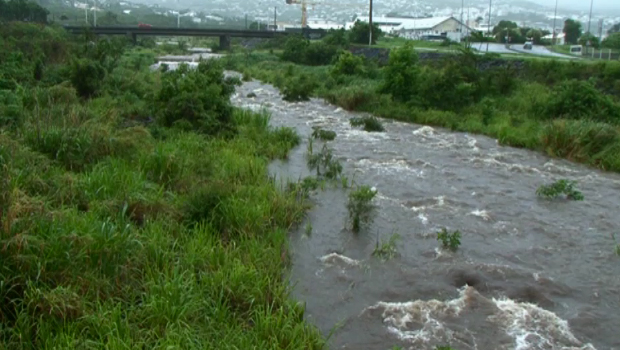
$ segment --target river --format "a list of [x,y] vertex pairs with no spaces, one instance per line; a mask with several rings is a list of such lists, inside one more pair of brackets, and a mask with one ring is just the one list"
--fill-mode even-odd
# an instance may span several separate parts
[[[374,201],[378,208],[375,220],[371,227],[355,235],[345,228],[347,191],[330,187],[312,196],[314,206],[307,216],[313,230],[308,234],[305,222],[291,236],[293,263],[290,277],[295,286],[293,297],[306,303],[308,321],[316,325],[327,335],[333,330],[329,345],[331,349],[384,350],[397,346],[407,349],[433,349],[438,345],[450,345],[457,350],[480,349],[620,349],[620,258],[615,255],[612,233],[619,233],[620,175],[602,172],[530,151],[501,146],[492,138],[417,125],[384,120],[385,133],[369,133],[350,127],[348,119],[356,115],[316,99],[300,103],[284,102],[274,87],[253,80],[239,87],[233,101],[236,106],[254,109],[267,108],[272,114],[272,125],[294,127],[302,136],[304,143],[292,151],[288,160],[273,163],[270,170],[279,177],[295,180],[313,174],[307,169],[304,156],[313,125],[337,132],[336,140],[327,142],[344,166],[344,172],[357,183],[376,187],[378,194]],[[534,194],[538,186],[562,178],[576,180],[585,197],[583,202],[541,200]],[[378,236],[384,241],[395,232],[402,238],[397,243],[398,256],[385,262],[372,256]],[[435,233],[444,227],[462,232],[462,245],[455,253],[440,249]]]

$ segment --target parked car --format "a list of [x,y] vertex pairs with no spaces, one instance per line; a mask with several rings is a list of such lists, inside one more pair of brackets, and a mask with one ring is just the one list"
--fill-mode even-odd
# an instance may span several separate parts
[[140,22],[138,25],[139,28],[151,28],[152,26],[153,25],[142,23]]
[[523,47],[524,49],[528,50],[532,50],[533,46],[533,45],[532,41],[526,41]]

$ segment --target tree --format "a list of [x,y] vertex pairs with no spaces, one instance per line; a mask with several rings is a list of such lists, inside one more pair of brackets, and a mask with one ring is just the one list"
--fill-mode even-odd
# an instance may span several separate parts
[[597,49],[600,48],[600,39],[589,32],[586,32],[579,38],[578,43],[581,45],[587,46],[591,46]]
[[517,23],[510,21],[502,20],[493,28],[492,32],[495,36],[496,35],[503,31],[505,33],[506,33],[506,29],[514,29],[518,28],[518,27]]
[[620,23],[616,23],[618,24],[614,24],[608,31],[608,34],[612,34],[615,33],[620,32]]
[[566,43],[571,44],[577,44],[578,39],[582,36],[582,26],[580,22],[571,19],[567,19],[564,24],[563,31],[565,35],[565,39]]
[[261,23],[254,21],[249,25],[249,29],[252,30],[265,30],[267,29],[267,25],[265,23]]
[[[352,43],[363,44],[369,44],[369,24],[366,22],[362,22],[357,20],[354,25],[351,29],[349,34],[349,38]],[[380,28],[373,22],[372,37],[372,44],[375,44],[378,38],[380,38],[383,34]]]
[[540,30],[536,29],[531,29],[526,33],[526,37],[529,39],[530,38],[532,39],[534,44],[541,44],[542,40],[543,34]]
[[10,0],[8,1],[0,0],[0,21],[23,21],[43,23],[47,23],[47,18],[49,11],[34,2],[23,0]]
[[475,21],[475,22],[478,26],[484,19],[482,16],[478,16]]
[[603,47],[613,49],[620,49],[620,32],[615,32],[611,34],[605,39],[604,39],[602,43]]

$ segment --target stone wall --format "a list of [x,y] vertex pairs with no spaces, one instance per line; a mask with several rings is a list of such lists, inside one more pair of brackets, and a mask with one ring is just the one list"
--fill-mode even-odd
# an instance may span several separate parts
[[[382,48],[352,47],[348,50],[357,55],[364,56],[366,59],[375,60],[381,65],[387,64],[389,57],[390,49]],[[507,60],[499,58],[495,58],[493,59],[487,59],[479,62],[478,67],[482,71],[498,67],[511,66],[518,71],[524,69],[525,64],[525,60]],[[436,61],[444,58],[448,58],[455,54],[440,52],[431,52],[433,51],[425,52],[418,52],[419,61],[420,60],[422,64],[425,61]]]

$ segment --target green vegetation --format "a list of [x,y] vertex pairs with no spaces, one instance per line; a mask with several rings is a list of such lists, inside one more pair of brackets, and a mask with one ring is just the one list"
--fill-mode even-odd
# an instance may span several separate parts
[[383,260],[388,260],[394,258],[398,254],[397,249],[397,243],[400,239],[400,237],[396,232],[389,237],[388,241],[382,241],[377,237],[376,245],[372,255],[379,258]]
[[288,229],[302,220],[306,203],[295,192],[281,191],[266,170],[269,159],[286,157],[288,150],[299,143],[299,138],[291,128],[269,128],[269,115],[234,109],[228,100],[236,81],[224,78],[222,66],[213,62],[203,62],[194,70],[149,72],[152,56],[104,39],[84,45],[84,37],[72,42],[61,29],[24,23],[6,23],[0,26],[0,186],[0,301],[0,349],[68,348],[140,348],[321,349],[325,344],[318,330],[303,323],[304,308],[289,299],[289,284],[281,278],[289,262],[286,238]]
[[317,177],[322,177],[326,179],[336,179],[340,177],[343,169],[341,164],[333,155],[333,151],[324,144],[320,152],[316,153],[313,149],[313,143],[312,138],[310,138],[306,155],[307,160],[307,164],[310,170],[316,170]]
[[583,193],[574,188],[577,182],[564,179],[562,179],[550,184],[546,185],[542,185],[537,189],[536,194],[539,196],[551,199],[564,195],[567,199],[572,200],[579,201],[584,199]]
[[312,136],[313,138],[318,139],[325,141],[331,141],[335,139],[336,137],[336,132],[329,130],[324,130],[318,127],[313,127],[313,131]]
[[369,116],[363,117],[355,117],[350,119],[351,126],[356,127],[362,126],[364,131],[371,132],[380,132],[384,131],[384,128],[380,121],[375,117]]
[[444,227],[440,232],[437,233],[437,240],[441,242],[444,249],[448,249],[454,251],[458,249],[461,244],[461,233],[457,230],[451,233]]
[[[468,48],[458,48],[455,54],[446,54],[438,60],[420,60],[414,47],[410,43],[390,51],[388,61],[382,63],[347,52],[346,47],[342,45],[336,56],[326,51],[330,63],[325,65],[305,65],[282,62],[287,58],[275,54],[252,52],[246,55],[231,55],[224,60],[228,69],[249,70],[253,76],[287,91],[299,90],[310,95],[299,98],[320,97],[347,110],[370,113],[376,117],[389,118],[401,121],[443,127],[460,131],[483,134],[496,138],[503,145],[533,149],[549,155],[587,164],[603,170],[620,171],[620,62],[566,62],[551,60],[504,61],[493,55],[478,55]],[[299,89],[298,79],[312,89]],[[310,45],[329,45],[324,43],[311,43]],[[341,38],[347,33],[338,32]],[[339,41],[332,37],[330,43]]]
[[377,191],[366,185],[358,187],[349,193],[349,197],[347,205],[347,209],[349,214],[349,223],[350,221],[352,232],[359,233],[363,226],[368,225],[374,220],[373,213],[374,215],[375,207],[371,200],[376,196]]

